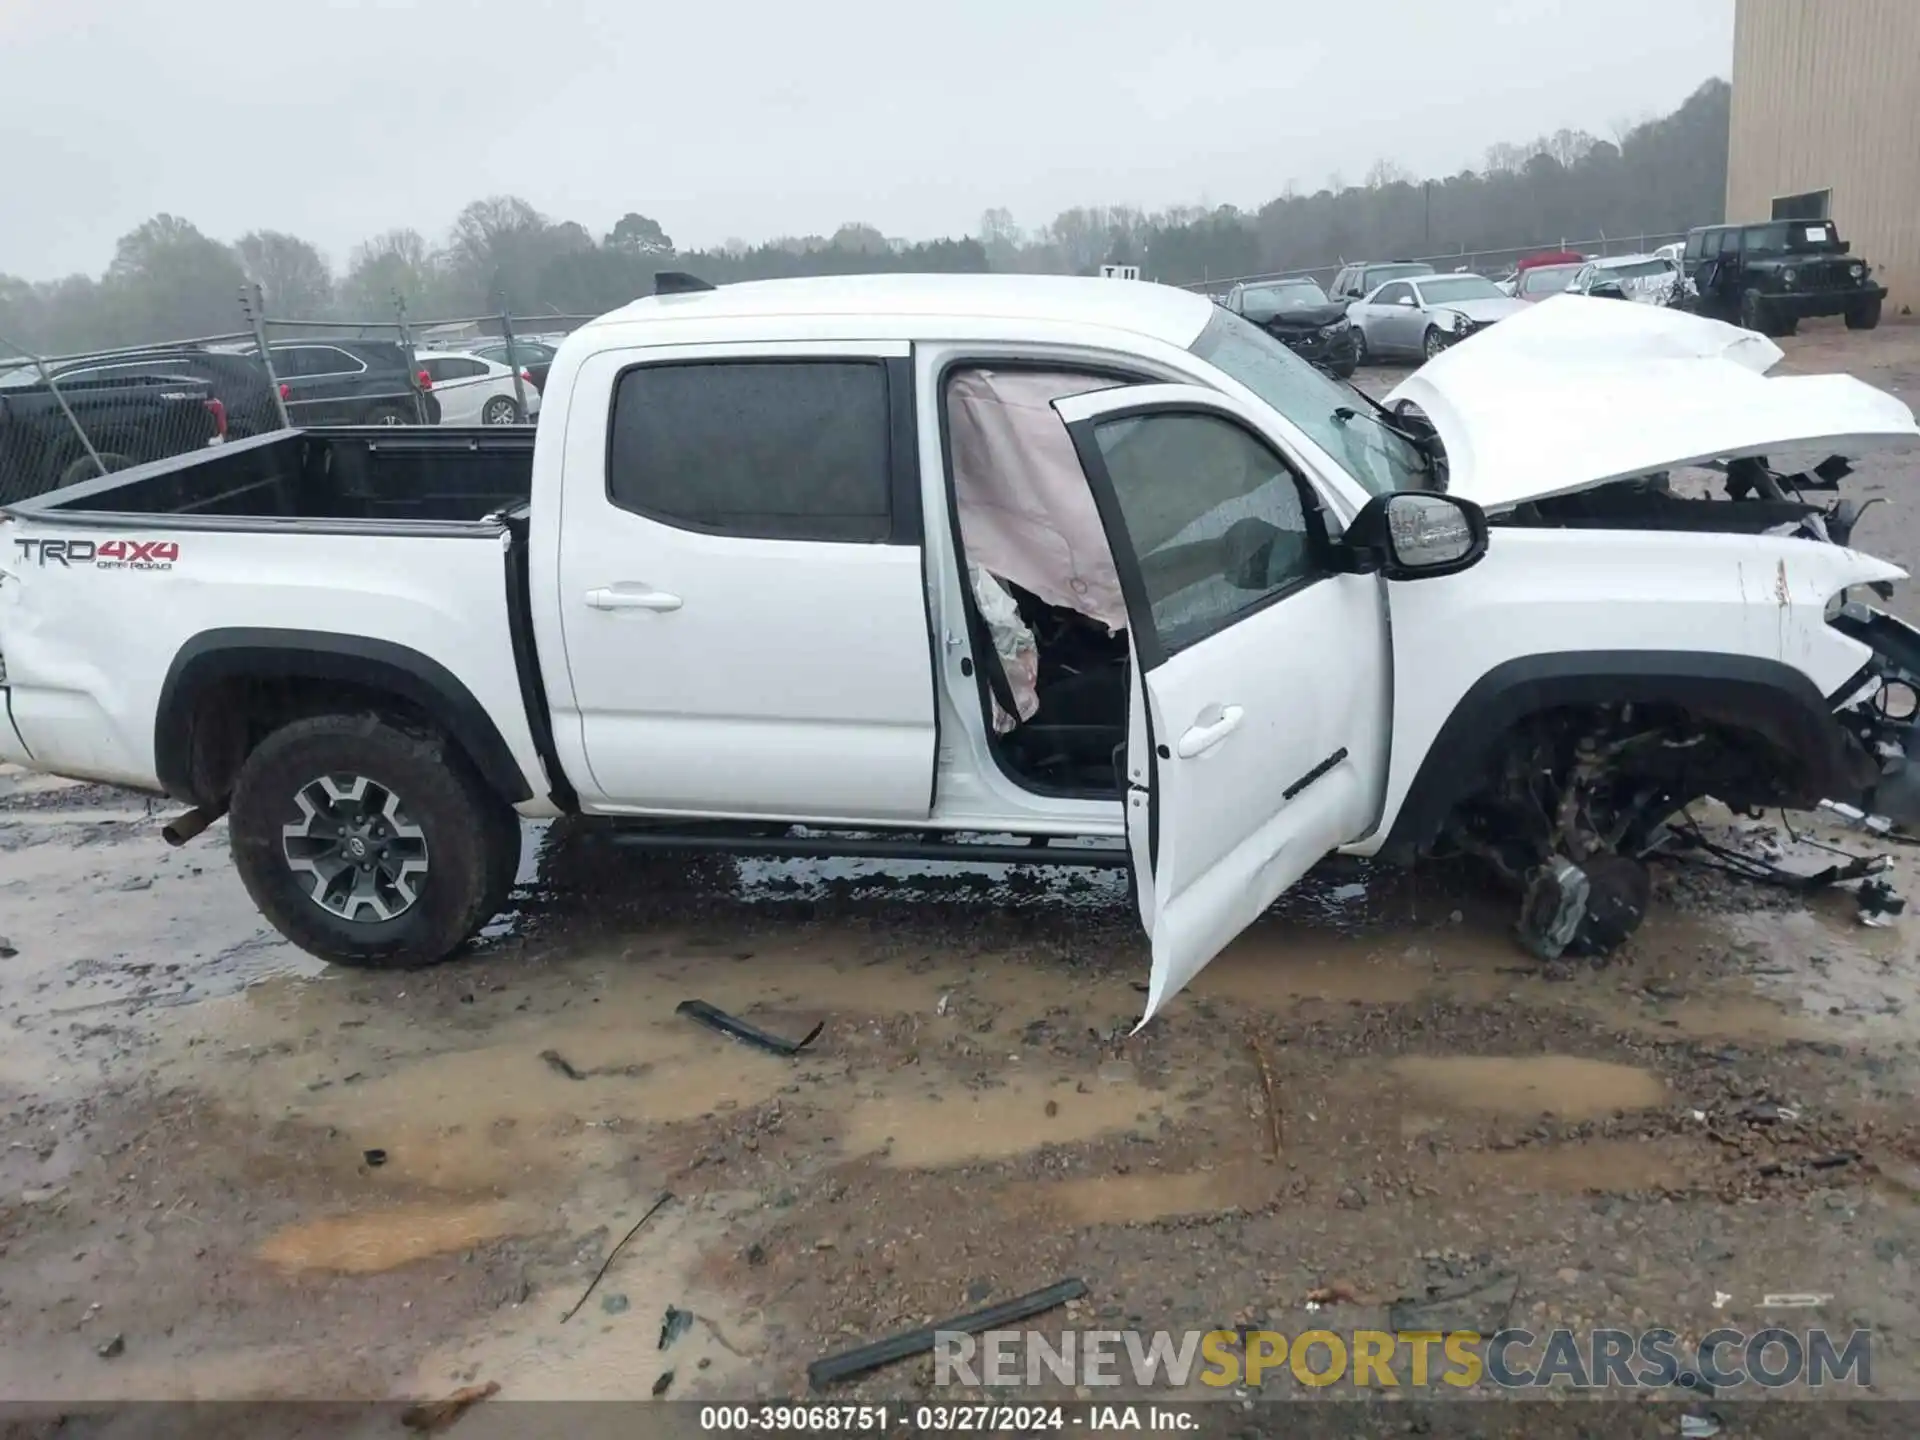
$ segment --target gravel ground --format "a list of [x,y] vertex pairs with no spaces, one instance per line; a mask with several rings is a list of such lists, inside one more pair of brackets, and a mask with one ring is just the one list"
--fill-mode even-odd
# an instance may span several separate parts
[[[1451,869],[1395,876],[1344,863],[1313,876],[1136,1037],[1147,957],[1118,880],[859,864],[684,862],[620,851],[583,826],[530,827],[516,910],[471,955],[426,972],[326,972],[265,929],[226,863],[223,831],[171,852],[138,797],[0,772],[0,1396],[67,1402],[116,1398],[387,1398],[497,1380],[502,1398],[797,1396],[816,1357],[1075,1276],[1088,1291],[1039,1327],[1368,1329],[1438,1287],[1473,1291],[1477,1323],[1707,1330],[1778,1323],[1873,1331],[1873,1394],[1919,1398],[1920,1137],[1913,1118],[1920,993],[1913,924],[1866,928],[1847,893],[1792,896],[1683,866],[1661,871],[1655,915],[1609,963],[1538,967],[1510,941],[1506,900]],[[1920,327],[1851,337],[1834,323],[1784,342],[1795,369],[1851,371],[1920,400]],[[762,1054],[674,1014],[697,997],[793,1038],[825,1027],[797,1059]],[[847,1385],[834,1399],[949,1397],[920,1358]],[[1862,524],[1860,546],[1912,566],[1920,546],[1909,508],[1887,504]],[[1784,829],[1717,817],[1729,842],[1804,851]],[[664,1202],[572,1314],[614,1244],[666,1193]],[[1898,462],[1882,461],[1846,483],[1891,493]],[[1812,1292],[1811,1310],[1769,1311],[1777,1292]],[[696,1317],[661,1349],[668,1306]]]

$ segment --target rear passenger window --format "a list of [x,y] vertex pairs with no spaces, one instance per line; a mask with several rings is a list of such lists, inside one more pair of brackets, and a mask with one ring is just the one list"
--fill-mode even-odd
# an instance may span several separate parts
[[857,361],[766,361],[644,365],[625,372],[616,386],[609,444],[608,494],[613,505],[681,527],[742,537],[824,541],[885,541],[890,531],[888,378],[882,364]]

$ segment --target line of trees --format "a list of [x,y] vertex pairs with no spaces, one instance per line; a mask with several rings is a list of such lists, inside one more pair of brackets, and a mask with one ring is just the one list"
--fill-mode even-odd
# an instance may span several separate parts
[[1292,184],[1258,209],[1179,207],[1152,213],[1124,206],[1073,208],[1028,231],[1005,209],[988,210],[973,237],[905,243],[856,221],[833,233],[682,252],[657,220],[634,211],[597,238],[575,221],[550,219],[518,196],[493,196],[467,205],[438,246],[413,229],[390,230],[354,247],[341,274],[311,242],[286,233],[259,229],[228,245],[205,235],[186,219],[162,213],[121,238],[106,273],[35,283],[0,274],[0,353],[14,347],[55,354],[239,329],[237,295],[244,282],[261,286],[269,316],[291,319],[390,320],[401,301],[413,319],[492,313],[599,313],[650,292],[660,269],[689,270],[713,281],[883,271],[1091,273],[1102,263],[1139,264],[1150,278],[1176,283],[1326,264],[1340,259],[1462,252],[1570,238],[1669,232],[1722,219],[1730,94],[1727,82],[1711,79],[1668,116],[1618,128],[1613,141],[1566,129],[1524,145],[1494,145],[1479,169],[1419,181],[1387,161],[1376,162],[1356,186],[1336,175],[1310,194]]

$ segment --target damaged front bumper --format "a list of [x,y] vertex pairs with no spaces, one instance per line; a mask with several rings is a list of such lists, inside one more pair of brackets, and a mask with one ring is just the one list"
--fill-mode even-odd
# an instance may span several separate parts
[[1854,805],[1868,814],[1882,816],[1906,832],[1920,835],[1920,631],[1888,614],[1844,596],[1827,621],[1833,629],[1869,647],[1873,653],[1859,674],[1841,688],[1835,717],[1871,763],[1871,779],[1858,794],[1825,797]]

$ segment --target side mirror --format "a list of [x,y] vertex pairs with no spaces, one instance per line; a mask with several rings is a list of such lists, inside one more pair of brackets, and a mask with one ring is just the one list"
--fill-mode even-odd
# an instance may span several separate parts
[[1389,580],[1409,580],[1457,574],[1480,562],[1488,550],[1489,534],[1485,513],[1478,505],[1458,497],[1422,492],[1401,492],[1374,497],[1356,516],[1339,543],[1343,568],[1352,573],[1379,573]]

